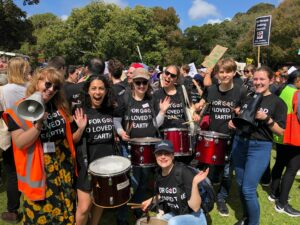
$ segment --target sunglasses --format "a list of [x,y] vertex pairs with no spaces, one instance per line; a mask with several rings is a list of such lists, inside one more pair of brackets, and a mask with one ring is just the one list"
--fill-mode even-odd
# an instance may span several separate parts
[[244,70],[244,73],[249,73],[251,71],[247,70]]
[[142,86],[140,85],[146,86],[148,83],[148,81],[146,80],[142,81],[134,81],[134,83],[138,86]]
[[56,85],[50,82],[45,82],[45,87],[46,89],[50,89],[52,86],[54,91],[59,91],[60,89],[60,85]]
[[164,73],[165,73],[165,75],[169,76],[170,74],[171,78],[176,78],[178,76],[176,74],[170,73],[170,72],[166,70]]

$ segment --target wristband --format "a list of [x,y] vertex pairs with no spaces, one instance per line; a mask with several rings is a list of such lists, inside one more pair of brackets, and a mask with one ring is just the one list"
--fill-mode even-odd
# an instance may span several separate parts
[[271,123],[267,124],[271,129],[274,125],[275,123],[274,119]]

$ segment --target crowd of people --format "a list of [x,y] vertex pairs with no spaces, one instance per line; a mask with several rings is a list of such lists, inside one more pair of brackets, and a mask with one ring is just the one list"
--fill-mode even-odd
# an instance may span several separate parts
[[[112,59],[107,62],[107,74],[105,68],[106,64],[101,58],[92,58],[84,66],[66,65],[64,57],[58,56],[51,59],[45,67],[32,70],[28,61],[20,57],[15,57],[5,61],[1,59],[0,96],[1,128],[7,127],[6,138],[11,140],[9,147],[1,149],[4,168],[0,168],[0,183],[5,169],[6,181],[7,211],[1,214],[2,221],[17,222],[21,220],[23,224],[61,224],[96,225],[100,222],[104,208],[117,208],[115,218],[118,225],[129,225],[129,201],[135,204],[133,215],[137,221],[155,205],[163,212],[161,219],[173,225],[186,224],[207,224],[206,216],[201,207],[201,194],[198,187],[203,180],[209,178],[213,184],[220,185],[216,195],[216,207],[221,216],[229,216],[227,202],[234,176],[238,187],[243,213],[235,225],[260,225],[260,207],[257,194],[257,187],[264,177],[268,177],[267,186],[270,182],[269,200],[275,203],[275,211],[294,217],[300,216],[300,212],[289,204],[289,193],[300,166],[300,142],[298,138],[300,130],[300,104],[298,99],[300,95],[300,69],[289,70],[285,67],[275,73],[267,66],[246,65],[243,71],[237,71],[237,63],[231,58],[220,59],[213,68],[199,68],[197,75],[189,76],[189,65],[170,65],[151,68],[141,63],[134,62],[126,69],[118,59]],[[110,177],[127,174],[127,170],[108,174],[109,168],[95,182],[90,167],[93,162],[114,155],[129,159],[131,165],[128,179],[115,185]],[[95,193],[102,188],[102,177],[107,180],[110,187],[120,191],[130,187],[131,194],[120,204],[115,204],[117,196],[109,197],[109,205],[100,204]],[[39,96],[43,111],[35,120],[23,116],[19,109],[20,105],[34,95]],[[276,162],[270,173],[271,148],[276,148]],[[205,147],[215,150],[208,158],[203,157]],[[194,167],[198,172],[192,172],[190,167]],[[29,103],[28,112],[33,112]],[[116,171],[120,165],[115,162]]]

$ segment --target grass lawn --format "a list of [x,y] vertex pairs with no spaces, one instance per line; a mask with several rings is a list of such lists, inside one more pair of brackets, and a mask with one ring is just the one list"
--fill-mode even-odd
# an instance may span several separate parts
[[[261,210],[261,225],[300,225],[300,217],[296,218],[293,218],[286,215],[277,213],[274,208],[274,203],[272,203],[267,199],[268,195],[269,188],[266,188],[259,185],[257,192],[259,197],[260,204]],[[210,214],[210,218],[208,218],[208,225],[233,225],[242,214],[241,207],[234,179],[233,178],[233,183],[232,190],[230,195],[228,204],[230,209],[230,215],[227,217],[222,217],[217,213],[216,206]],[[295,208],[300,210],[300,176],[296,176],[290,195],[291,199],[290,204]],[[100,224],[103,225],[115,225],[116,214],[115,210],[105,210],[102,220]],[[3,212],[6,208],[6,198],[5,187],[2,186],[0,189],[0,212]],[[272,155],[272,159],[271,163],[274,163],[275,152],[273,150]],[[0,220],[0,225],[9,225],[9,223],[6,223]],[[130,224],[135,224],[132,218],[131,219]]]

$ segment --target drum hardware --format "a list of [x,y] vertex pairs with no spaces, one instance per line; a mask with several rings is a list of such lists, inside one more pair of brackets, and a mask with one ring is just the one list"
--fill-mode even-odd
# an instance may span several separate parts
[[[193,151],[192,144],[190,144],[189,149],[189,150],[192,155]],[[188,133],[190,143],[192,143],[192,137],[191,133]]]
[[217,144],[219,143],[219,139],[215,139],[214,141],[216,145]]
[[114,200],[112,196],[111,196],[109,200],[110,201],[110,205],[113,205],[114,204]]
[[100,186],[97,180],[96,187],[99,188],[100,188]]
[[231,143],[231,141],[229,139],[227,142],[227,145],[230,145]]
[[225,161],[229,161],[229,158],[227,154],[225,157]]
[[139,149],[141,153],[144,151],[144,147],[142,145]]
[[207,141],[205,141],[205,147],[209,147],[209,142]]
[[215,162],[217,160],[217,156],[213,155],[212,158],[213,161]]
[[196,152],[196,157],[200,157],[201,153],[200,152]]
[[108,185],[111,186],[112,186],[112,179],[113,178],[109,177]]
[[142,155],[140,158],[140,163],[143,163],[144,159],[144,157]]

